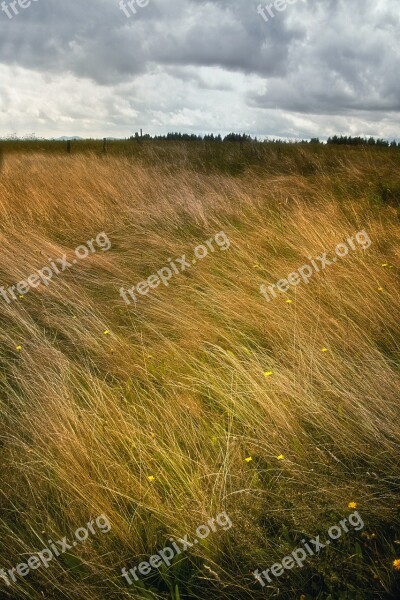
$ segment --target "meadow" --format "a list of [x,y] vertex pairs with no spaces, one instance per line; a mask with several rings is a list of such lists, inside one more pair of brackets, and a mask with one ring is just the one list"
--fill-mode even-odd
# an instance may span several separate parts
[[[1,142],[0,199],[0,286],[7,290],[61,257],[73,264],[74,249],[96,239],[111,241],[106,251],[100,246],[44,284],[21,290],[10,303],[0,296],[1,407],[0,598],[16,600],[184,599],[385,600],[400,598],[400,528],[399,285],[400,149],[309,145],[135,141],[110,142],[103,153],[101,141],[73,142],[70,154],[63,142]],[[273,284],[362,230],[372,242],[368,249],[357,248],[328,269],[315,273],[307,285],[296,286],[267,303],[259,286]],[[365,527],[352,529],[303,563],[261,585],[253,574],[280,563],[306,540],[321,536],[357,509]],[[181,255],[192,258],[195,247],[223,232],[230,247],[215,250],[158,286],[127,305],[119,291],[144,281]],[[146,562],[174,539],[196,537],[197,528],[225,512],[233,526],[216,526],[199,542],[129,584],[121,570]],[[56,541],[93,522],[89,537],[25,575],[14,568]],[[104,515],[111,528],[94,527],[99,515]]]

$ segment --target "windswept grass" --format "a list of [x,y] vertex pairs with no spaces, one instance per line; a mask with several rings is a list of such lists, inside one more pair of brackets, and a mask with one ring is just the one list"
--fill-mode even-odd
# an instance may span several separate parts
[[[72,256],[75,247],[105,231],[113,244],[109,252],[98,251],[59,276],[47,288],[42,285],[9,305],[1,298],[1,484],[0,568],[10,569],[47,545],[47,539],[61,539],[104,512],[113,527],[109,534],[93,536],[67,554],[8,587],[0,580],[1,598],[92,600],[126,598],[217,599],[300,598],[324,600],[394,599],[400,596],[399,576],[391,563],[400,556],[399,453],[399,203],[400,191],[399,152],[386,149],[278,148],[267,145],[257,159],[229,169],[241,156],[223,157],[220,164],[183,144],[164,145],[143,147],[140,155],[52,154],[48,152],[6,152],[0,177],[1,286],[10,287],[49,263],[48,257]],[[161,549],[172,535],[194,537],[196,527],[226,509],[234,527],[214,533],[166,569],[153,572],[140,587],[129,587],[121,576],[122,566],[134,567]],[[351,512],[347,503],[355,501],[366,526],[361,532],[353,531],[262,590],[251,572],[268,568],[298,547],[302,539],[321,535]],[[267,303],[258,290],[260,283],[273,283],[364,228],[373,242],[366,252],[359,248],[293,291]],[[228,251],[217,251],[128,307],[119,296],[119,287],[129,288],[203,242],[223,230],[232,242]]]

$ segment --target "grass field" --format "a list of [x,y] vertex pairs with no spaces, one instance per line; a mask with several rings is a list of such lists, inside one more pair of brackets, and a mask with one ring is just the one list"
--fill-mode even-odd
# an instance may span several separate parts
[[[0,598],[11,599],[86,600],[144,598],[186,599],[385,600],[400,598],[400,549],[399,264],[400,149],[261,144],[141,143],[111,142],[105,155],[99,142],[75,142],[69,155],[64,144],[3,142],[0,177],[1,235],[1,437]],[[275,284],[322,254],[360,232],[372,243],[367,247],[357,243],[344,258],[267,302],[259,286]],[[318,553],[262,585],[252,573],[267,570],[317,535],[326,540],[327,531],[356,510],[365,526],[350,529]],[[198,527],[224,512],[225,516],[205,537],[150,572],[128,582],[120,570],[140,565],[177,538],[198,539]],[[29,574],[20,566],[55,540],[73,539],[73,532],[102,515],[111,528],[94,527],[86,539],[45,563],[31,560]],[[160,283],[126,304],[121,294],[164,268],[171,269],[168,285]],[[76,258],[75,248],[92,245],[86,258]],[[188,264],[184,271],[171,267],[185,254]],[[193,252],[208,240],[206,257]],[[49,276],[49,257],[61,272]],[[63,272],[55,259],[63,257],[70,264]],[[41,280],[30,277],[42,270]]]

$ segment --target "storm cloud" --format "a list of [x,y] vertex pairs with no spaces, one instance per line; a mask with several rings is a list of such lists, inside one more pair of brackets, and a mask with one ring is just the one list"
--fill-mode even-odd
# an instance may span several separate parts
[[[204,133],[211,132],[243,131],[260,136],[311,137],[317,135],[323,137],[336,133],[400,138],[399,113],[400,109],[399,54],[400,15],[398,0],[297,0],[265,21],[258,9],[272,3],[247,0],[149,0],[147,7],[134,4],[136,13],[126,7],[123,11],[118,0],[36,0],[24,8],[16,4],[17,14],[9,8],[10,0],[4,0],[0,18],[0,136],[12,131],[22,134],[35,131],[37,135],[128,136],[140,127],[152,134],[175,130]],[[21,5],[28,5],[30,0],[21,0]]]

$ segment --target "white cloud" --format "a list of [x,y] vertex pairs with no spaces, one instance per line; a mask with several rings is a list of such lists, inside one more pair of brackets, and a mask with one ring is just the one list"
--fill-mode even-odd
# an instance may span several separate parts
[[52,0],[39,0],[10,20],[0,12],[0,135],[12,131],[22,133],[34,131],[39,135],[128,136],[141,127],[153,134],[172,130],[228,132],[232,130],[261,135],[305,137],[336,133],[348,133],[400,138],[400,84],[397,76],[400,65],[398,45],[400,22],[396,0],[324,0],[294,3],[266,24],[257,13],[258,1],[244,0],[153,0],[128,20],[119,8],[117,0],[69,0],[67,4]]

